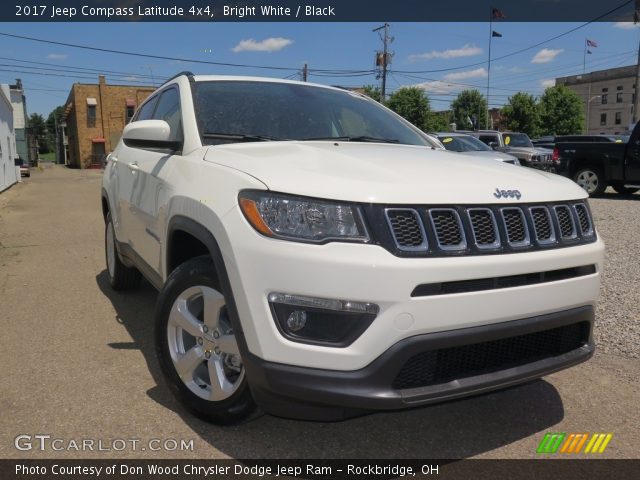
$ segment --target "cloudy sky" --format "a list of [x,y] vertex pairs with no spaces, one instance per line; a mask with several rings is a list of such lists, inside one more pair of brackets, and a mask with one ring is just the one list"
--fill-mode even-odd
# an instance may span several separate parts
[[[379,25],[366,23],[226,23],[208,24],[186,23],[16,24],[0,23],[0,32],[33,37],[39,39],[175,58],[171,60],[139,57],[95,51],[1,36],[0,83],[9,83],[21,77],[27,93],[29,111],[46,115],[56,106],[64,103],[72,82],[96,83],[98,71],[106,71],[108,83],[157,83],[183,69],[198,73],[248,75],[299,78],[299,71],[306,62],[311,70],[310,81],[332,85],[353,86],[380,83],[370,71],[374,68],[374,52],[382,46],[378,35],[371,30]],[[493,23],[493,29],[503,36],[493,38],[491,56],[491,106],[500,106],[515,92],[521,90],[540,96],[546,86],[553,85],[555,77],[582,73],[585,40],[589,39],[597,44],[587,56],[587,71],[632,64],[636,61],[640,29],[630,24],[595,23],[552,41],[532,46],[578,27],[578,23],[511,23],[502,21]],[[391,92],[403,86],[418,85],[426,91],[435,110],[445,109],[458,92],[466,88],[477,88],[486,94],[489,23],[398,23],[391,25],[393,60],[387,86]],[[199,64],[183,60],[196,60],[251,65],[247,68]],[[283,68],[270,70],[254,66]]]

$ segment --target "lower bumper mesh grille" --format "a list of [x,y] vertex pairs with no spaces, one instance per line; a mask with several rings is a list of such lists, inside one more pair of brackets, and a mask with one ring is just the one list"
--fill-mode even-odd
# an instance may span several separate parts
[[453,380],[495,372],[567,353],[577,349],[588,343],[590,328],[588,321],[575,324],[523,335],[479,343],[424,352],[413,356],[404,365],[392,383],[392,387],[398,390],[423,387],[445,383]]

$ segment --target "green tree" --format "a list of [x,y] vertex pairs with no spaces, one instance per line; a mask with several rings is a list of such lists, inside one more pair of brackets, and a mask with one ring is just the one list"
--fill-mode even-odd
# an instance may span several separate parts
[[430,132],[446,132],[450,131],[450,111],[445,111],[443,112],[431,112],[427,121],[425,131]]
[[46,122],[47,137],[49,145],[55,146],[56,142],[56,127],[60,121],[61,117],[64,112],[64,104],[53,109],[48,116]]
[[379,87],[375,87],[372,85],[367,85],[363,87],[363,93],[373,99],[379,102],[381,102],[381,91]]
[[477,90],[465,90],[460,93],[452,103],[453,116],[456,124],[456,128],[461,130],[473,128],[469,120],[470,118],[472,122],[475,120],[477,128],[482,129],[486,128],[486,122],[487,102],[484,96]]
[[505,129],[517,132],[522,132],[528,134],[531,138],[539,136],[539,130],[540,118],[538,104],[535,98],[530,94],[523,92],[519,92],[509,98],[506,105],[502,108],[501,113],[503,119],[502,123]]
[[386,105],[395,112],[397,113],[417,127],[424,130],[428,127],[428,121],[431,113],[429,101],[423,89],[416,87],[403,87],[392,94],[389,99]]
[[584,118],[583,111],[583,103],[579,96],[574,92],[562,85],[558,85],[546,89],[539,102],[540,110],[541,133],[544,135],[561,135],[582,133],[583,129]]
[[48,140],[46,123],[42,115],[34,113],[29,116],[28,122],[28,126],[36,137],[38,141],[39,147],[39,153],[48,153],[50,150]]

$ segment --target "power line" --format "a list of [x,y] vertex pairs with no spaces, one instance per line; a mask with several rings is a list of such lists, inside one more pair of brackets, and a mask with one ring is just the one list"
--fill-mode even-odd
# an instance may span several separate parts
[[40,62],[24,60],[14,58],[6,57],[0,57],[0,60],[5,60],[29,64],[50,66],[57,67],[64,67],[69,69],[80,70],[89,72],[104,73],[117,74],[129,76],[137,76],[143,78],[150,78],[150,75],[117,71],[101,69],[96,69],[85,67],[81,67],[73,66],[65,64],[57,63]]
[[[135,52],[131,52],[120,50],[110,49],[99,47],[62,42],[51,40],[47,40],[23,35],[11,34],[4,32],[0,32],[1,36],[49,44],[94,51],[139,57],[182,62],[211,65],[241,68],[248,68],[287,71],[299,71],[301,67],[290,67],[276,66],[256,65],[209,61],[194,59],[189,59]],[[334,72],[357,73],[364,73],[369,70],[339,70],[335,69],[329,70],[317,69],[313,69],[312,72]]]
[[[627,0],[622,4],[610,10],[587,22],[562,33],[532,45],[492,59],[493,62],[500,60],[528,51],[565,36],[583,28],[588,25],[606,17],[634,2],[636,0]],[[396,73],[434,73],[457,70],[487,64],[488,60],[460,66],[441,69],[414,71],[396,71]]]

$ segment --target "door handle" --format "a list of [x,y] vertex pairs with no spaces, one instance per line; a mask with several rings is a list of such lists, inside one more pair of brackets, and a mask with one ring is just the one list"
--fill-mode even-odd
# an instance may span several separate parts
[[137,161],[134,161],[128,164],[127,163],[128,168],[133,172],[141,170],[140,169],[140,168]]

